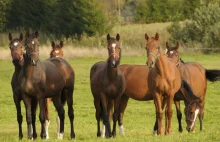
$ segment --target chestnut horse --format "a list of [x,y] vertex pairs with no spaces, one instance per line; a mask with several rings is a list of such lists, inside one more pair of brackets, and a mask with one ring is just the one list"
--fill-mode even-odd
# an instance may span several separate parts
[[[119,67],[125,77],[126,85],[126,87],[124,93],[121,98],[120,105],[120,113],[119,120],[120,132],[123,136],[124,135],[123,118],[125,109],[126,109],[129,98],[131,98],[140,101],[146,101],[153,100],[153,91],[149,89],[151,85],[150,84],[152,80],[151,80],[150,76],[153,74],[151,69],[146,65],[136,65],[122,64],[124,65],[120,65]],[[192,91],[186,82],[182,81],[182,83],[186,92],[186,96],[182,96],[181,95],[182,99],[187,98],[192,98],[189,96],[193,96],[193,92]],[[158,130],[158,125],[157,120],[154,127],[154,130]],[[156,42],[158,42],[159,37],[158,33],[156,39],[157,38]],[[179,123],[179,127],[181,127],[180,121]],[[155,45],[158,45],[158,43],[155,43]],[[155,38],[156,37],[153,37],[151,38]]]
[[[118,33],[116,36],[116,40],[115,38],[111,38],[109,34],[107,36],[107,45],[108,53],[109,57],[108,57],[107,61],[103,61],[95,63],[92,67],[90,71],[90,83],[91,91],[93,95],[94,99],[94,105],[96,109],[96,113],[97,127],[98,128],[97,135],[99,137],[101,136],[100,125],[100,120],[102,117],[104,126],[103,127],[102,136],[108,138],[116,135],[116,125],[118,118],[119,103],[120,101],[121,96],[124,91],[125,87],[125,81],[124,77],[118,67],[119,63],[120,63],[121,53],[119,42],[120,37]],[[110,124],[111,110],[113,106],[114,103],[113,124],[113,130],[111,134],[111,131]]]
[[[11,34],[10,32],[8,37],[10,42],[9,47],[11,52],[12,60],[13,63],[15,67],[15,70],[12,77],[11,82],[12,89],[13,93],[13,97],[17,112],[17,120],[19,127],[19,139],[21,139],[23,138],[22,125],[23,117],[21,111],[21,105],[22,97],[21,88],[18,81],[19,75],[22,68],[24,62],[23,55],[23,50],[22,46],[23,34],[21,33],[19,38],[17,38],[13,39]],[[37,134],[36,135],[35,123],[36,117],[32,117],[33,133],[33,137],[36,138]],[[32,101],[32,105],[33,105],[31,110],[34,115],[37,112],[33,109],[37,107],[37,103],[36,99],[33,99]]]
[[24,56],[24,64],[22,68],[21,72],[19,76],[19,82],[21,85],[22,91],[22,95],[24,102],[26,110],[26,118],[28,129],[28,139],[33,139],[32,128],[32,118],[35,114],[31,114],[32,105],[31,101],[36,98],[38,100],[40,107],[41,136],[42,140],[46,138],[45,123],[45,98],[52,97],[54,106],[55,106],[59,116],[60,120],[60,131],[57,138],[61,139],[63,138],[64,130],[64,117],[65,113],[64,111],[63,104],[66,98],[68,106],[68,113],[70,121],[71,126],[71,130],[70,134],[71,138],[75,138],[75,135],[73,127],[74,112],[73,107],[73,100],[74,82],[75,74],[71,66],[68,62],[61,58],[52,58],[42,61],[39,58],[39,44],[38,39],[39,35],[37,31],[33,34],[29,34],[29,32],[26,33],[26,37],[25,44],[26,53]]
[[[205,100],[207,85],[207,79],[212,82],[214,82],[218,80],[220,80],[220,70],[209,70],[204,68],[201,64],[193,62],[190,62],[184,63],[181,59],[178,52],[179,44],[178,40],[175,47],[169,47],[168,42],[166,43],[167,53],[166,51],[167,56],[173,60],[178,68],[181,74],[182,79],[186,81],[189,84],[193,91],[195,95],[199,98],[194,101],[188,102],[186,100],[185,104],[189,107],[186,107],[185,112],[186,117],[187,129],[188,131],[192,131],[194,130],[195,122],[197,115],[199,115],[200,125],[200,130],[202,130],[202,122],[204,115],[204,108]],[[181,112],[179,108],[178,111],[177,115],[181,115]],[[181,116],[180,119],[179,121],[181,121]],[[183,93],[184,96],[184,92],[180,92]],[[180,107],[181,106],[177,107],[180,108]]]
[[[50,58],[57,57],[63,58],[63,49],[62,51],[63,45],[63,41],[60,41],[60,45],[56,44],[55,43],[53,40],[51,44],[52,48],[52,49],[50,53]],[[45,124],[46,123],[45,127],[47,136],[46,139],[49,139],[49,130],[48,130],[50,122],[49,111],[50,102],[52,101],[52,98],[46,98],[46,120]],[[57,125],[58,125],[57,129],[57,133],[59,133],[59,129],[60,123],[59,117],[57,117]]]

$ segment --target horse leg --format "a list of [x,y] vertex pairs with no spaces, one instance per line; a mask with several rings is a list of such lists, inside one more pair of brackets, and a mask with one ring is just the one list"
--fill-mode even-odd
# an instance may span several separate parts
[[180,107],[180,101],[175,101],[174,99],[174,103],[176,108],[177,117],[179,126],[179,132],[182,132],[183,130],[181,122],[182,116],[181,110]]
[[111,133],[111,129],[110,125],[108,112],[107,109],[108,101],[105,94],[103,93],[101,93],[100,97],[101,95],[101,101],[103,112],[103,122],[105,126],[105,137],[108,138],[112,136]]
[[125,109],[126,109],[129,98],[129,97],[124,94],[121,96],[121,98],[119,106],[119,114],[118,123],[120,131],[121,136],[122,135],[125,135],[123,124],[123,117]]
[[[155,122],[153,134],[157,134],[156,133],[158,129],[158,124],[157,117]],[[166,104],[164,100],[163,101],[162,106],[162,110],[163,110]],[[166,112],[166,111],[165,110],[165,112]],[[166,113],[165,114],[166,116]]]
[[37,137],[36,126],[35,121],[36,123],[36,115],[37,103],[37,99],[33,98],[32,97],[31,104],[31,108],[32,116],[32,120],[33,134],[33,139],[36,139]]
[[165,133],[166,135],[171,133],[171,126],[172,112],[172,108],[173,96],[175,95],[170,94],[170,96],[168,96],[167,101],[167,112],[166,110],[167,114],[167,119],[166,119],[167,121],[166,124],[167,122],[166,129]]
[[48,130],[50,122],[49,111],[50,101],[51,103],[52,98],[47,98],[45,99],[46,103],[45,112],[46,119],[45,123],[46,135],[46,139],[49,139],[49,130]]
[[100,125],[101,111],[100,100],[94,99],[94,105],[96,110],[96,114],[97,126],[97,137],[100,137],[101,136]]
[[17,120],[19,128],[19,139],[22,139],[23,137],[22,127],[23,117],[21,113],[21,107],[20,103],[21,101],[20,97],[16,94],[14,94],[13,97],[17,112]]
[[119,118],[119,107],[121,96],[120,94],[115,100],[114,102],[114,106],[113,121],[113,129],[112,134],[115,138],[116,134],[116,124]]
[[59,118],[60,122],[60,130],[58,134],[57,133],[57,138],[59,139],[63,139],[64,129],[64,121],[65,111],[61,102],[61,98],[60,100],[61,96],[60,95],[56,95],[52,98],[53,102],[53,103],[58,113]]
[[162,104],[162,100],[160,99],[162,99],[160,94],[156,92],[154,96],[153,94],[154,98],[154,101],[156,109],[156,119],[158,122],[158,127],[157,134],[160,135],[162,134],[162,121],[163,115]]
[[74,122],[74,115],[73,100],[73,89],[69,90],[71,89],[67,90],[64,90],[66,95],[65,94],[66,98],[68,107],[68,114],[70,122],[71,127],[70,134],[71,139],[74,139],[75,138],[74,125],[73,120]]
[[40,98],[39,100],[40,110],[40,114],[39,118],[41,123],[41,137],[42,139],[46,139],[46,135],[45,124],[46,117],[45,116],[45,98]]
[[200,130],[201,132],[203,128],[203,124],[204,112],[204,108],[205,102],[203,99],[200,104],[201,106],[199,116],[200,126]]
[[23,95],[23,100],[25,105],[26,113],[26,118],[28,133],[28,139],[31,140],[33,139],[33,135],[32,122],[31,106],[31,98],[29,96],[25,95]]

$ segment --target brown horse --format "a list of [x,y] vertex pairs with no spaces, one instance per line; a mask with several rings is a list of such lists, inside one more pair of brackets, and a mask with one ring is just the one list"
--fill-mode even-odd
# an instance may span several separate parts
[[[50,53],[50,58],[57,57],[63,58],[63,49],[62,51],[63,45],[63,41],[60,41],[60,45],[56,44],[55,43],[53,40],[51,44],[52,48],[52,49]],[[47,135],[46,139],[49,139],[49,130],[48,130],[50,122],[49,111],[50,102],[52,101],[52,98],[46,98],[46,120],[45,124],[46,123],[45,127],[46,131],[46,135]],[[57,133],[59,133],[59,131],[60,127],[59,129],[60,122],[59,117],[57,117],[57,125],[58,125],[57,129]]]
[[[181,74],[182,79],[186,81],[190,86],[192,89],[194,93],[199,99],[195,99],[194,101],[185,101],[186,106],[185,111],[187,127],[186,129],[189,131],[193,131],[194,130],[195,122],[197,115],[199,115],[200,125],[200,130],[202,130],[202,122],[204,115],[204,108],[205,100],[207,85],[207,79],[212,82],[214,82],[218,80],[220,80],[220,70],[209,70],[204,68],[201,64],[193,62],[190,62],[184,63],[181,59],[178,52],[179,44],[179,42],[176,43],[176,46],[172,47],[169,46],[168,41],[166,44],[167,51],[166,53],[169,58],[174,62],[175,62]],[[181,112],[179,108],[178,111],[177,115],[181,115]],[[184,92],[180,92],[184,95],[185,95]],[[181,120],[182,119],[178,120],[181,121]],[[180,118],[182,117],[177,117]]]
[[[91,91],[93,95],[94,99],[94,105],[96,109],[96,113],[97,127],[98,128],[97,135],[99,137],[101,136],[100,125],[100,120],[102,117],[104,126],[103,127],[102,135],[108,138],[116,135],[116,123],[118,119],[118,114],[119,104],[121,96],[124,91],[125,87],[125,82],[124,77],[118,67],[119,63],[120,63],[121,53],[119,42],[120,37],[118,33],[116,36],[116,40],[115,38],[111,38],[109,34],[107,35],[107,39],[108,45],[107,43],[108,52],[109,56],[106,62],[104,61],[95,63],[92,67],[90,73],[90,83]],[[113,130],[111,134],[111,131],[110,124],[111,110],[114,103],[113,124]]]
[[[23,34],[21,33],[19,38],[17,38],[13,39],[11,33],[9,33],[9,37],[10,45],[9,43],[10,51],[11,51],[12,61],[15,67],[15,70],[12,77],[11,84],[13,93],[13,97],[17,112],[17,120],[19,127],[19,139],[21,139],[23,138],[22,125],[23,117],[21,113],[21,107],[20,103],[22,99],[21,87],[20,87],[18,79],[21,70],[24,62],[23,55],[23,50],[22,46]],[[33,133],[33,137],[36,138],[37,134],[36,135],[35,123],[36,117],[32,117]],[[31,110],[34,115],[37,112],[33,109],[37,107],[37,101],[33,99],[32,103],[33,105],[32,109]]]
[[[153,100],[153,96],[152,92],[153,92],[150,88],[151,79],[150,77],[152,74],[152,72],[147,65],[133,65],[125,64],[119,66],[120,70],[121,70],[125,77],[126,85],[125,91],[121,98],[120,105],[120,113],[119,120],[120,132],[123,136],[124,134],[123,121],[123,117],[125,109],[126,109],[129,98],[136,99],[134,100],[144,101]],[[188,86],[185,82],[182,82],[187,95],[193,96],[192,92]],[[158,127],[157,120],[155,124],[154,130],[158,130]],[[180,122],[179,124],[179,128],[181,126]],[[159,39],[159,37],[157,34],[157,38]],[[155,45],[158,45],[158,43],[155,43]],[[190,96],[185,96],[186,97],[188,98]],[[183,100],[184,98],[184,96],[183,95]],[[158,42],[158,40],[155,41]]]
[[181,78],[179,70],[177,69],[175,65],[167,56],[163,54],[158,43],[159,37],[158,33],[156,33],[155,37],[151,37],[151,38],[146,34],[145,33],[146,45],[148,59],[147,64],[150,69],[148,81],[149,81],[149,89],[153,96],[154,101],[156,109],[156,119],[158,122],[158,128],[157,133],[158,135],[162,134],[162,126],[163,108],[165,104],[167,105],[166,112],[167,118],[166,116],[165,130],[165,134],[169,134],[171,131],[172,106],[172,104],[175,93],[180,89],[181,85]]
[[40,107],[41,136],[41,138],[46,139],[45,122],[45,99],[52,96],[54,106],[55,106],[59,116],[60,120],[60,133],[58,134],[58,138],[61,139],[63,138],[64,130],[64,116],[65,114],[63,106],[65,100],[67,100],[68,108],[68,113],[71,125],[71,130],[70,134],[71,138],[75,138],[75,135],[73,127],[73,121],[74,117],[73,108],[73,102],[74,80],[75,76],[74,72],[72,68],[68,62],[61,58],[51,58],[40,62],[39,55],[39,44],[38,39],[39,35],[37,31],[33,34],[29,34],[27,31],[26,36],[25,45],[26,53],[24,56],[24,64],[22,68],[21,72],[19,76],[19,82],[21,85],[22,91],[22,95],[24,102],[26,110],[26,117],[28,129],[28,139],[33,139],[32,128],[32,118],[35,114],[31,114],[32,105],[31,101],[35,98],[38,100]]

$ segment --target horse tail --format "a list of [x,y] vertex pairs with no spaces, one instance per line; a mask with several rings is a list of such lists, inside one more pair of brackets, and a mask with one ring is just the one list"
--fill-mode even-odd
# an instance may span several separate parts
[[218,80],[220,81],[220,70],[210,70],[206,69],[206,77],[209,81],[214,82]]
[[195,99],[199,99],[200,101],[200,98],[194,95],[192,88],[190,87],[188,83],[184,80],[182,80],[182,86],[185,90],[186,91],[186,95],[189,95],[184,97],[189,97]]

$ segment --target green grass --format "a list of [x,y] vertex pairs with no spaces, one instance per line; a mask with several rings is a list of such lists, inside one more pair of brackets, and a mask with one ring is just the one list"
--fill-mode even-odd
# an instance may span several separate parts
[[[199,130],[199,120],[196,121],[195,133],[188,133],[185,129],[186,126],[184,114],[182,122],[184,130],[183,133],[179,133],[175,110],[173,105],[172,134],[165,136],[156,136],[152,134],[155,118],[155,109],[153,101],[143,102],[137,101],[130,99],[125,114],[124,118],[125,136],[120,136],[118,126],[117,129],[117,134],[116,138],[106,139],[96,137],[97,129],[95,117],[95,109],[93,103],[93,98],[90,90],[89,79],[89,72],[92,65],[96,62],[102,60],[106,60],[106,58],[99,57],[95,58],[77,58],[68,60],[74,69],[76,74],[74,97],[75,121],[74,119],[76,139],[72,141],[89,141],[93,142],[100,141],[115,141],[119,142],[132,141],[153,141],[157,142],[166,141],[193,141],[191,142],[200,141],[220,141],[220,122],[219,118],[220,114],[220,108],[219,104],[220,96],[220,82],[214,83],[208,82],[208,87],[205,108],[205,114],[203,123],[204,129],[201,133]],[[12,93],[10,83],[14,68],[10,60],[0,61],[0,93],[1,91],[0,100],[0,141],[18,141],[18,129],[16,117],[16,111],[12,96]],[[206,68],[213,69],[211,68],[220,69],[219,55],[206,55],[188,54],[190,55],[183,54],[181,57],[185,62],[190,61],[194,61],[202,64]],[[56,138],[56,111],[51,103],[50,110],[51,122],[49,127],[50,139],[49,141],[58,141]],[[146,61],[146,56],[140,56],[136,57],[122,57],[121,64],[127,63],[134,64],[144,64]],[[70,136],[69,122],[67,114],[67,107],[65,106],[66,113],[65,122],[65,128],[64,141],[69,141]],[[23,126],[23,131],[24,137],[22,141],[27,141],[27,131],[24,106],[22,102]],[[37,141],[41,141],[40,136],[40,123],[37,114],[37,127],[38,137]],[[184,106],[183,102],[181,102],[182,111],[183,113]]]

